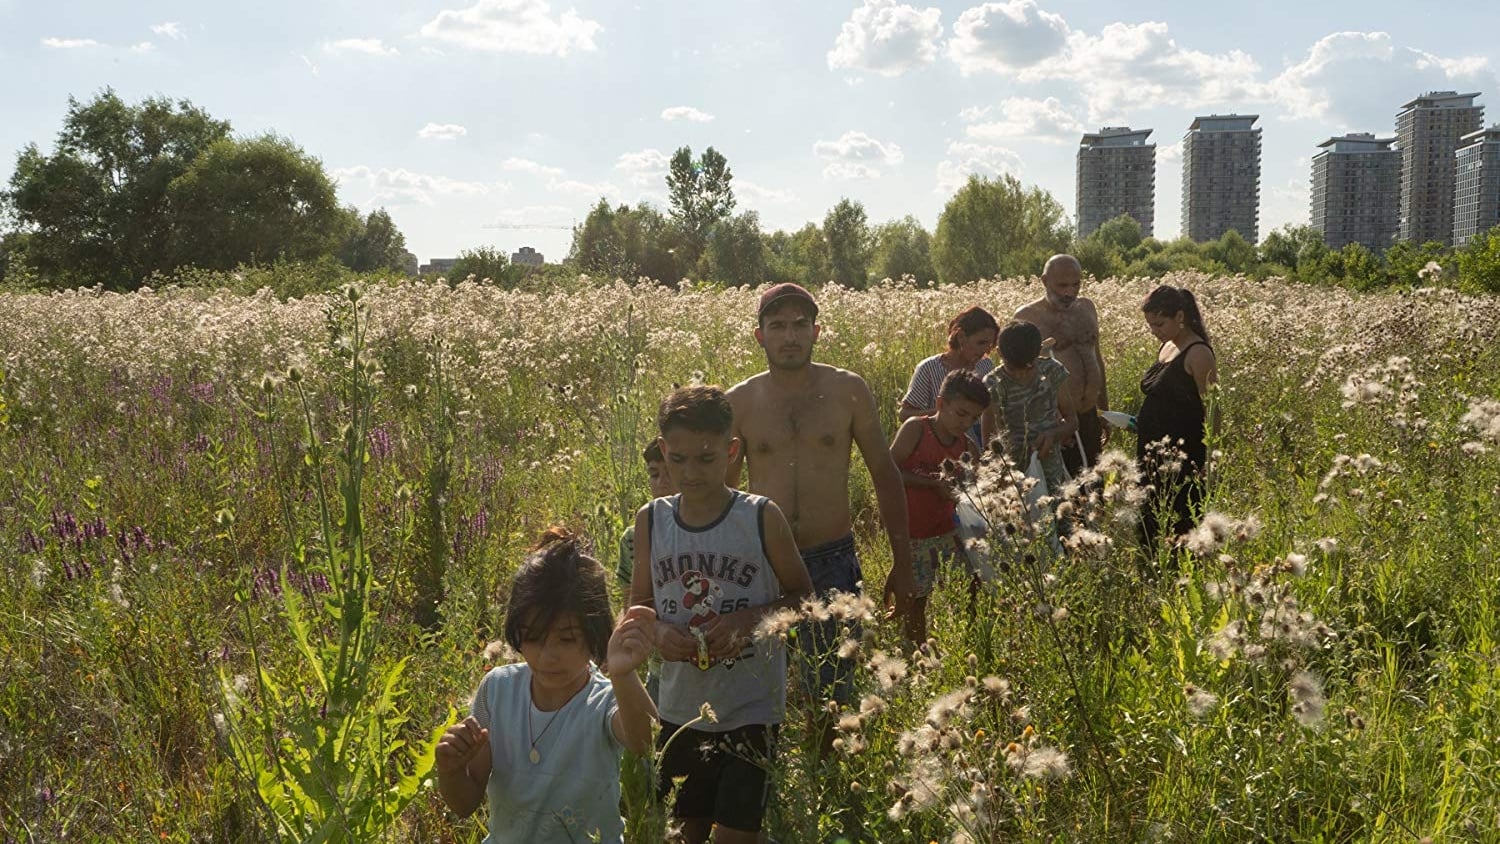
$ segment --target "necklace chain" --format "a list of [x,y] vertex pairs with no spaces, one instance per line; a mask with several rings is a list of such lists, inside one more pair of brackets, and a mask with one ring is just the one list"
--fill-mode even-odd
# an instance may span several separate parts
[[[558,719],[562,711],[583,689],[582,687],[576,691],[553,713],[552,717],[547,723],[540,734],[534,734],[532,725],[533,711],[537,708],[534,701],[529,698],[526,711],[527,717],[528,737],[530,744],[529,758],[532,764],[539,764],[541,760],[538,744],[550,728]],[[587,687],[586,681],[583,687]]]

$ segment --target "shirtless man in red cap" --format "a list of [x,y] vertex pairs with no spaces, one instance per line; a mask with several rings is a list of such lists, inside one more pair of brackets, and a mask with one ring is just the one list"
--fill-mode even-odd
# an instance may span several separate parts
[[[858,374],[812,361],[814,344],[822,328],[816,322],[818,307],[808,290],[787,282],[769,288],[760,299],[755,337],[765,353],[769,369],[734,386],[728,393],[734,416],[734,435],[741,439],[740,457],[729,469],[728,484],[739,487],[744,463],[749,463],[749,491],[773,499],[787,516],[819,598],[833,590],[859,592],[863,578],[853,539],[849,495],[851,445],[857,446],[869,470],[895,562],[882,594],[895,600],[897,616],[904,614],[914,589],[904,488],[900,472],[891,458],[870,388]],[[809,624],[797,639],[805,657],[813,660],[807,681],[819,698],[848,702],[853,662],[832,657],[840,635],[840,623]],[[825,744],[832,741],[831,728],[825,734]]]

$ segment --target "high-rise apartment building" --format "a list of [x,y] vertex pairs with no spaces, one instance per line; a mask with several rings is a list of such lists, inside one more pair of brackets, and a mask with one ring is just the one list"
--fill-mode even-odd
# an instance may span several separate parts
[[1482,128],[1483,107],[1473,104],[1478,93],[1461,94],[1451,91],[1428,92],[1405,104],[1397,116],[1397,137],[1402,155],[1399,238],[1419,244],[1431,241],[1451,243],[1454,231],[1455,152],[1465,136]]
[[1464,136],[1455,155],[1455,196],[1453,242],[1454,246],[1464,246],[1475,236],[1500,224],[1500,123],[1486,130],[1475,131]]
[[1182,142],[1183,164],[1181,218],[1183,235],[1200,242],[1216,239],[1233,229],[1251,243],[1257,242],[1261,140],[1261,129],[1253,127],[1259,115],[1211,115],[1196,117]]
[[1401,153],[1392,147],[1396,138],[1379,139],[1368,133],[1357,133],[1329,139],[1319,145],[1322,150],[1312,158],[1311,225],[1321,233],[1329,248],[1340,249],[1350,243],[1359,243],[1376,252],[1381,252],[1393,242],[1398,232]]
[[1154,225],[1155,144],[1147,142],[1152,129],[1133,130],[1128,127],[1104,127],[1097,133],[1083,135],[1077,157],[1076,196],[1078,237],[1086,237],[1106,222],[1127,213],[1140,225],[1143,235],[1152,236]]

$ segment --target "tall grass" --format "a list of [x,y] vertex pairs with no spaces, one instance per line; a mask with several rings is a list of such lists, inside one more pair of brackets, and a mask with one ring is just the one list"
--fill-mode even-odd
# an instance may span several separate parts
[[[0,840],[275,840],[274,791],[249,773],[329,753],[319,735],[355,735],[378,709],[379,679],[404,664],[392,718],[315,776],[328,795],[340,781],[376,801],[407,788],[411,802],[366,829],[365,839],[479,841],[482,822],[451,820],[397,741],[419,748],[473,693],[501,624],[498,598],[526,544],[546,523],[581,526],[605,559],[646,488],[640,460],[656,399],[677,382],[732,383],[762,368],[752,337],[755,291],[603,287],[581,294],[508,293],[470,284],[396,285],[368,291],[356,340],[348,300],[329,295],[290,301],[187,289],[123,295],[84,292],[0,297],[0,684]],[[1487,840],[1500,825],[1496,541],[1500,425],[1484,401],[1500,395],[1500,301],[1429,290],[1371,295],[1191,275],[1219,351],[1224,421],[1207,502],[1224,534],[1200,536],[1194,553],[1145,560],[1133,545],[1127,468],[1101,481],[1101,499],[1077,502],[1092,527],[1060,560],[995,541],[1007,565],[970,613],[965,578],[949,577],[931,603],[932,642],[912,652],[885,625],[848,644],[859,660],[860,695],[840,719],[840,746],[825,759],[810,751],[811,722],[825,704],[795,689],[775,764],[771,832],[782,841],[1210,840],[1342,841]],[[1003,316],[1038,293],[1035,283],[999,280],[946,289],[823,290],[819,359],[863,373],[878,396],[888,432],[912,365],[939,347],[943,322],[971,303]],[[1134,381],[1156,351],[1138,316],[1146,281],[1109,279],[1085,287],[1100,309],[1113,407],[1137,406]],[[867,475],[856,465],[852,495],[867,579],[878,583],[889,565]],[[364,672],[336,707],[316,673],[334,674],[353,605],[362,606]],[[972,492],[999,524],[1008,519],[1004,473],[991,466]],[[667,826],[639,783],[626,791],[634,830]]]

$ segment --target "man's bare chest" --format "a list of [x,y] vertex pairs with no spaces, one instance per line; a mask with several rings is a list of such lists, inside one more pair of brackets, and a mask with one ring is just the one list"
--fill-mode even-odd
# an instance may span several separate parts
[[1098,328],[1092,315],[1085,313],[1059,315],[1048,321],[1048,324],[1038,325],[1044,337],[1054,338],[1054,349],[1059,352],[1075,348],[1081,351],[1091,351],[1098,345]]
[[851,417],[846,410],[830,402],[818,399],[775,403],[759,410],[741,427],[752,460],[757,456],[839,454],[847,455],[851,439]]

